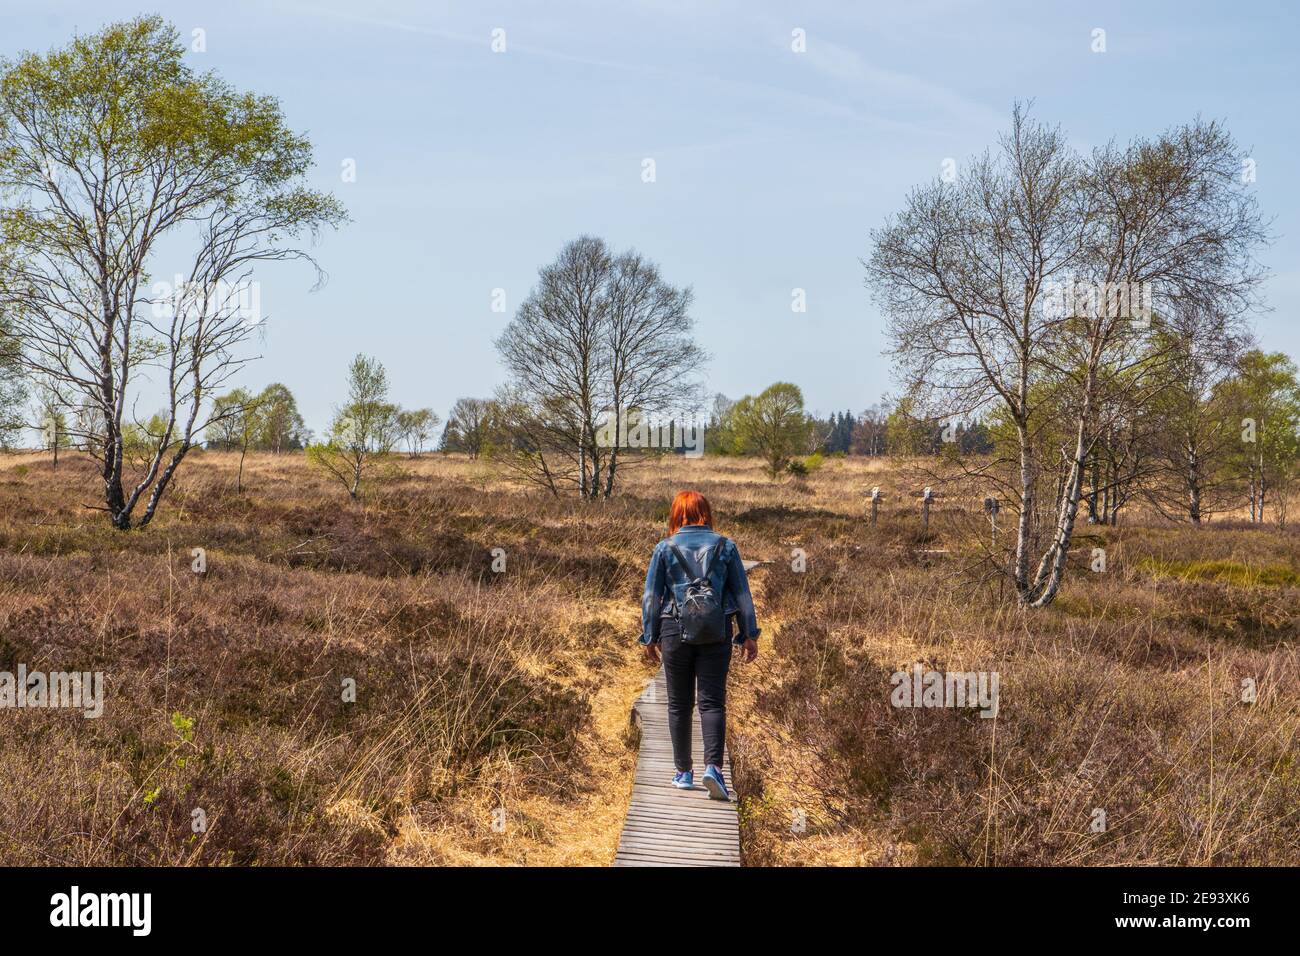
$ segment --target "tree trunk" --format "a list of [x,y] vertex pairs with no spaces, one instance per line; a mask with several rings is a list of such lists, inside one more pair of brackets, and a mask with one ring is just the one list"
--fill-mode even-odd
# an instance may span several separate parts
[[137,527],[142,528],[149,524],[176,470],[191,446],[187,441],[183,441],[167,466],[159,477],[147,502],[145,510],[138,523]]
[[1018,593],[1023,595],[1028,590],[1028,554],[1032,515],[1035,504],[1033,485],[1032,453],[1029,444],[1030,439],[1025,423],[1016,422],[1020,448],[1021,504],[1017,527],[1017,538],[1014,558],[1013,579]]
[[[125,510],[125,495],[121,480],[121,454],[119,449],[116,453],[116,458],[107,456],[104,468],[104,475],[106,503],[113,526],[119,530],[130,530],[130,516]],[[114,441],[109,443],[110,448],[120,443]]]
[[1090,471],[1090,489],[1086,498],[1088,509],[1088,522],[1092,524],[1100,523],[1101,517],[1098,508],[1099,489],[1101,468],[1098,458],[1094,456]]
[[1118,477],[1116,469],[1112,463],[1108,462],[1104,471],[1106,484],[1103,493],[1102,509],[1100,518],[1102,524],[1110,524],[1114,505],[1114,501],[1117,490],[1115,486]]
[[611,450],[607,468],[606,478],[603,493],[603,497],[607,499],[611,498],[615,481],[615,475],[618,458],[618,447],[617,442]]
[[1087,436],[1092,414],[1095,380],[1090,373],[1076,430],[1076,446],[1066,475],[1059,480],[1060,501],[1052,545],[1046,551],[1035,574],[1034,582],[1027,593],[1022,592],[1022,601],[1035,608],[1044,607],[1053,601],[1060,587],[1068,560],[1068,555],[1082,490],[1083,471],[1089,450]]
[[1039,609],[1051,603],[1058,591],[1063,578],[1081,494],[1083,464],[1084,426],[1081,422],[1076,447],[1076,454],[1062,492],[1062,498],[1052,545],[1045,554],[1036,577],[1029,606]]

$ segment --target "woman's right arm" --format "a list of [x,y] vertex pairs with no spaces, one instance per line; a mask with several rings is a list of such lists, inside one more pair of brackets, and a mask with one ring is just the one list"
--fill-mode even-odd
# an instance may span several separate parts
[[653,551],[648,567],[642,602],[642,632],[640,644],[649,645],[658,643],[662,612],[661,599],[665,582],[665,570],[663,558],[663,542],[659,543]]
[[740,644],[757,639],[761,632],[756,619],[756,614],[748,583],[747,575],[738,547],[732,541],[731,558],[728,568],[728,577],[727,586],[736,601],[738,615],[738,633],[734,642]]

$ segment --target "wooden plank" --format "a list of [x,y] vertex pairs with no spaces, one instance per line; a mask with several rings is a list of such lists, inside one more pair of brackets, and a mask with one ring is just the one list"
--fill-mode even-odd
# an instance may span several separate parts
[[650,806],[663,806],[674,812],[704,814],[712,818],[735,818],[736,814],[735,809],[728,809],[725,804],[719,806],[716,801],[712,807],[706,801],[710,799],[706,794],[701,800],[699,795],[689,794],[672,789],[666,790],[655,789],[641,784],[634,784],[632,796],[634,801]]
[[640,811],[636,813],[630,813],[626,819],[627,825],[642,828],[651,828],[670,833],[677,832],[695,834],[723,839],[731,839],[731,834],[724,830],[720,833],[715,821],[705,818],[676,817],[669,819],[654,811]]
[[721,831],[711,821],[697,819],[693,820],[680,818],[666,819],[661,816],[630,815],[625,820],[625,831],[651,831],[667,833],[680,833],[685,838],[695,838],[721,842],[729,841],[732,835],[725,830]]
[[651,839],[659,841],[669,838],[681,843],[714,846],[730,850],[734,848],[734,844],[726,837],[706,832],[679,831],[661,827],[638,825],[630,820],[628,825],[623,832],[623,838],[630,841],[644,842]]
[[687,866],[692,865],[688,863],[682,863],[666,862],[644,858],[629,857],[616,858],[613,866],[620,867],[629,867],[633,866],[642,867],[664,867]]
[[699,856],[712,859],[729,860],[739,860],[738,850],[719,845],[688,841],[675,841],[668,843],[653,836],[638,838],[626,834],[620,842],[620,849],[636,849],[654,852],[668,852]]
[[740,859],[738,852],[714,847],[704,847],[693,844],[676,844],[666,849],[662,844],[648,841],[622,841],[618,849],[621,855],[648,855],[658,858],[682,859],[688,862],[716,865],[739,865]]
[[670,845],[645,841],[620,841],[619,855],[647,856],[660,859],[682,859],[688,862],[695,861],[704,865],[718,865],[722,864],[739,865],[740,856],[737,850],[727,851],[716,847],[704,848],[695,845],[681,844]]
[[692,856],[676,856],[670,857],[648,856],[634,856],[630,854],[623,859],[636,861],[630,865],[644,865],[651,863],[693,867],[738,867],[740,864],[738,860],[718,860],[710,859],[702,860]]
[[[700,783],[692,790],[679,790],[670,783],[675,767],[668,728],[666,680],[662,669],[647,685],[633,708],[633,720],[641,727],[641,744],[631,798],[615,860],[614,866],[741,866],[738,817],[734,802],[713,801]],[[692,750],[699,768],[703,745],[698,710],[692,716]],[[730,787],[730,755],[724,750],[723,766]],[[697,769],[697,782],[703,771]]]

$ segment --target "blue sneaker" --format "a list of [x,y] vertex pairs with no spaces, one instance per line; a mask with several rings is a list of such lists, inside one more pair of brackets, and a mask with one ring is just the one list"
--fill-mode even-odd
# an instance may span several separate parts
[[673,779],[673,785],[679,789],[693,789],[693,771],[675,772]]
[[730,797],[721,771],[714,765],[709,765],[704,774],[702,780],[712,799],[729,801]]

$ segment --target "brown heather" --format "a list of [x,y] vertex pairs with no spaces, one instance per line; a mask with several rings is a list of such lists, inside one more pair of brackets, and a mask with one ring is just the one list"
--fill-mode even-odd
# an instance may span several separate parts
[[[206,452],[187,462],[175,494],[146,532],[114,532],[94,505],[97,477],[89,461],[24,454],[0,456],[0,670],[104,670],[107,688],[102,719],[62,711],[0,710],[0,865],[609,864],[617,842],[637,751],[627,709],[652,669],[634,652],[645,558],[663,530],[670,495],[684,486],[702,491],[746,556],[771,562],[752,574],[764,634],[759,662],[733,668],[730,726],[747,864],[1300,864],[1300,665],[1300,541],[1294,533],[1222,522],[1196,529],[1146,521],[1086,533],[1060,600],[1042,612],[1017,611],[977,565],[987,527],[955,496],[935,504],[930,535],[921,534],[915,501],[902,496],[926,483],[918,471],[895,463],[832,460],[806,480],[769,484],[755,461],[671,459],[628,469],[622,496],[608,503],[561,502],[500,482],[484,464],[437,456],[402,463],[358,508],[296,456],[251,455],[243,495],[233,493],[236,457]],[[918,662],[935,669],[1000,673],[1000,714],[890,707],[890,674]],[[864,490],[877,483],[890,494],[875,530],[866,525]],[[1107,548],[1107,572],[1088,571],[1091,547]],[[191,572],[193,547],[207,549],[208,574]],[[1258,702],[1241,703],[1242,679],[1256,680]],[[491,572],[492,548],[506,549],[507,572]],[[807,552],[806,572],[790,571],[791,549]],[[344,679],[356,680],[357,703],[342,702]],[[1108,816],[1104,834],[1089,830],[1096,808]],[[208,816],[206,833],[191,832],[196,807]]]

